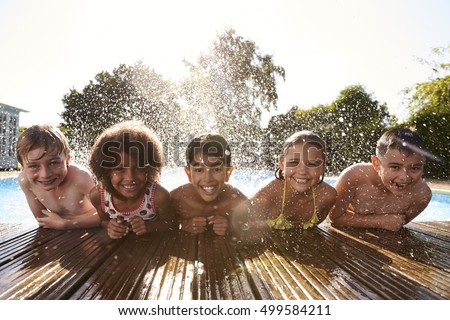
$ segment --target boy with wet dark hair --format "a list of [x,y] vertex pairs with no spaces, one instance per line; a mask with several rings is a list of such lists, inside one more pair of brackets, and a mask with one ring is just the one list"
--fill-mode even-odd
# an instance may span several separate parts
[[230,148],[227,142],[222,136],[214,134],[205,134],[193,138],[188,145],[186,151],[186,160],[187,164],[184,168],[190,182],[171,191],[171,196],[178,219],[180,223],[181,229],[193,234],[203,233],[210,224],[215,234],[222,236],[226,234],[229,228],[230,218],[237,206],[243,201],[247,199],[245,195],[237,189],[227,183],[233,170],[231,163],[231,153]]
[[372,228],[380,228],[395,231],[399,230],[423,211],[431,200],[431,190],[422,177],[427,153],[424,149],[422,141],[418,133],[409,129],[397,128],[385,132],[377,143],[376,154],[371,157],[371,163],[361,163],[353,165],[343,171],[337,180],[336,187],[338,197],[335,205],[329,215],[332,225],[341,226]]

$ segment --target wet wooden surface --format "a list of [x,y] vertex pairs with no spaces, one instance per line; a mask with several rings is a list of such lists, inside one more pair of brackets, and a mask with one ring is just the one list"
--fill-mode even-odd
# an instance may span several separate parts
[[411,223],[398,233],[371,229],[335,229],[325,224],[303,233],[276,231],[265,235],[257,245],[244,245],[235,239],[215,236],[209,232],[196,236],[177,231],[138,237],[131,234],[120,240],[110,240],[103,229],[60,231],[35,228],[24,229],[19,226],[0,225],[0,299],[218,299],[445,299],[450,299],[450,222],[434,222],[430,223]]

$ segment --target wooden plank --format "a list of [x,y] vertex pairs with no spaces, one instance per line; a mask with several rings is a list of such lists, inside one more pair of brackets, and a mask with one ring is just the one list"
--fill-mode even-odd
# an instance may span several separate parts
[[155,234],[148,237],[138,237],[131,233],[123,239],[110,241],[116,245],[113,251],[110,251],[107,258],[96,269],[89,277],[70,297],[70,299],[106,299],[110,300],[117,299],[131,299],[139,287],[139,283],[146,277],[145,270],[155,253],[157,252],[163,238],[161,234]]
[[400,232],[364,229],[336,229],[324,223],[320,227],[305,231],[273,231],[266,234],[258,245],[249,245],[232,238],[215,236],[211,230],[199,235],[191,235],[177,230],[138,237],[132,234],[120,240],[110,240],[103,229],[61,231],[36,228],[19,231],[12,227],[11,233],[5,232],[0,239],[0,299],[219,299],[392,299],[450,299],[449,265],[450,222],[431,223],[410,223]]
[[[22,254],[17,254],[16,258],[2,265],[0,269],[1,287],[0,299],[65,299],[67,294],[80,283],[84,282],[86,276],[99,265],[108,253],[104,244],[107,240],[102,229],[78,230],[73,230],[65,232],[42,229],[36,229],[36,235],[24,245],[17,243],[23,249]],[[40,241],[42,233],[46,241]]]
[[321,252],[318,248],[323,245],[322,233],[311,230],[304,233],[288,231],[273,231],[266,235],[265,245],[259,245],[246,251],[240,251],[246,263],[250,273],[254,273],[252,278],[261,279],[262,285],[269,294],[271,299],[344,299],[367,298],[364,292],[345,278],[350,278],[345,270],[337,270],[338,266],[329,259],[326,252]]
[[193,264],[195,257],[195,252],[192,251],[195,246],[195,237],[187,237],[181,233],[177,232],[166,233],[167,240],[164,241],[165,245],[161,247],[161,251],[158,251],[156,261],[151,261],[146,271],[147,273],[148,282],[140,286],[138,299],[151,299],[149,300],[159,299],[168,300],[173,299],[177,300],[182,299],[192,299],[194,294],[188,290],[192,285],[194,269]]
[[[352,229],[338,230],[340,229],[331,228],[326,230],[335,240],[344,243],[348,246],[346,250],[352,255],[353,264],[344,266],[350,270],[358,266],[358,269],[353,270],[352,277],[355,281],[358,281],[372,287],[372,290],[377,291],[377,288],[382,288],[379,293],[383,299],[448,299],[449,293],[448,272],[440,269],[432,265],[413,260],[410,256],[403,256],[394,252],[367,241],[367,234],[382,232],[377,230]],[[408,243],[409,232],[396,234],[404,243]],[[340,257],[335,262],[340,264],[346,261]],[[363,275],[370,275],[369,279],[363,279]],[[377,243],[384,240],[376,237]]]

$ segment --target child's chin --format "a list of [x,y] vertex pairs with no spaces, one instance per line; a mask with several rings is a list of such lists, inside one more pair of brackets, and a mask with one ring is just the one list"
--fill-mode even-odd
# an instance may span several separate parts
[[44,183],[38,182],[38,185],[43,189],[49,191],[54,189],[57,188],[60,183],[59,181],[55,181],[51,183]]
[[217,194],[205,195],[207,194],[201,194],[200,196],[203,200],[203,201],[207,202],[211,202],[215,200],[216,200],[217,196]]

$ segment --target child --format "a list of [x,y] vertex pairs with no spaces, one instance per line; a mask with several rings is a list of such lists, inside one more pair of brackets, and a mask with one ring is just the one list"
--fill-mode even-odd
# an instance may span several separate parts
[[95,185],[94,180],[86,169],[70,163],[70,151],[68,141],[61,131],[56,128],[46,124],[34,125],[25,130],[19,137],[16,150],[17,158],[23,169],[18,178],[19,184],[25,195],[30,208],[40,227],[56,229],[63,229],[80,228],[100,226],[100,219],[94,206],[90,203],[88,195],[90,191]]
[[151,232],[166,230],[174,226],[174,216],[171,205],[169,193],[159,183],[162,165],[162,148],[160,142],[150,129],[140,122],[136,121],[125,121],[106,129],[97,139],[93,146],[89,160],[89,166],[99,182],[98,186],[91,191],[90,198],[92,202],[102,214],[102,224],[111,238],[116,239],[121,238],[127,234],[130,229],[138,235],[142,235]]
[[[241,229],[252,228],[270,228],[280,230],[288,230],[296,226],[307,229],[319,224],[326,218],[336,199],[336,190],[323,181],[326,165],[325,144],[323,140],[311,131],[301,131],[292,135],[285,141],[279,161],[279,167],[275,172],[275,178],[257,192],[250,200],[249,216],[250,220],[246,224],[242,224]],[[246,219],[241,216],[241,223]]]
[[246,199],[245,195],[235,188],[227,183],[233,170],[231,163],[231,152],[228,143],[222,136],[213,134],[199,135],[190,141],[186,151],[186,157],[187,165],[184,169],[190,182],[171,191],[171,196],[174,202],[175,209],[180,221],[181,229],[193,234],[198,234],[204,232],[208,225],[212,225],[212,229],[216,235],[223,236],[226,234],[229,228],[230,217],[237,206]]
[[408,129],[394,129],[384,133],[377,143],[376,154],[371,157],[372,163],[362,163],[353,165],[343,171],[338,179],[336,186],[338,197],[336,204],[330,214],[330,219],[333,225],[370,228],[380,228],[394,231],[398,231],[405,224],[409,222],[425,209],[431,199],[431,190],[422,178],[425,161],[423,146],[421,139],[417,133]]

